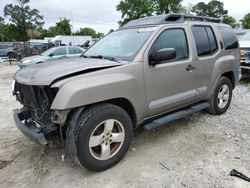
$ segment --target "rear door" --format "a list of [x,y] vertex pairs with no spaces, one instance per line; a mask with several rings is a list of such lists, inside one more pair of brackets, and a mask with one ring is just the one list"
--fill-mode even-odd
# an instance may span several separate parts
[[68,47],[68,53],[67,57],[72,58],[76,57],[80,57],[80,56],[83,52],[80,48],[74,47]]
[[[145,64],[144,68],[145,76],[148,110],[148,115],[151,116],[177,108],[190,103],[194,102],[199,91],[197,91],[197,85],[195,63],[193,60],[193,57],[189,38],[189,30],[185,27],[175,27],[173,28],[163,29],[158,35],[152,43],[145,55]],[[156,65],[155,66],[149,65],[148,58],[151,53],[155,53],[159,50],[165,48],[176,48],[176,59],[169,61],[163,61]]]
[[192,24],[190,27],[192,33],[195,46],[196,56],[197,56],[196,63],[197,74],[198,86],[206,89],[206,94],[199,96],[203,99],[209,98],[213,90],[214,84],[216,80],[222,73],[221,66],[225,68],[231,63],[230,57],[227,57],[225,52],[223,49],[223,43],[222,38],[215,36],[219,36],[216,26],[205,24]]

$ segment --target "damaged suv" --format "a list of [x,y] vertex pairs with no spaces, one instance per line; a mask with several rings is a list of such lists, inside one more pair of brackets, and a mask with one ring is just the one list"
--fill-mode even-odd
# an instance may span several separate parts
[[35,65],[19,70],[14,76],[13,92],[19,102],[23,105],[22,109],[14,110],[14,118],[17,128],[33,141],[41,145],[47,145],[47,136],[55,133],[59,135],[64,142],[68,154],[76,154],[82,166],[94,171],[104,170],[118,163],[126,153],[129,148],[134,130],[141,126],[148,131],[166,125],[170,122],[201,110],[207,110],[210,114],[219,115],[225,113],[230,105],[233,90],[238,79],[238,74],[240,58],[240,52],[237,39],[231,27],[222,23],[219,19],[194,16],[186,16],[178,14],[169,14],[158,16],[148,17],[132,21],[116,31],[103,38],[85,52],[80,59],[63,60]]

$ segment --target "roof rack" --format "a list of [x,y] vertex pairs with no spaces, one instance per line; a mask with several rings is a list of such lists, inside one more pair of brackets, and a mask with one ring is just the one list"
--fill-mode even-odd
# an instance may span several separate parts
[[182,23],[186,21],[198,21],[209,22],[222,23],[222,20],[218,18],[209,17],[205,16],[199,16],[187,15],[172,13],[169,14],[161,15],[146,17],[135,20],[133,20],[124,25],[122,28],[125,28],[138,26],[151,25],[169,24],[176,23]]

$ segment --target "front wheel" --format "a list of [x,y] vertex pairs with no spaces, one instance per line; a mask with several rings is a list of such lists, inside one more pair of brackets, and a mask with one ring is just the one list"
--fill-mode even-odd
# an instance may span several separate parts
[[215,115],[219,115],[225,113],[229,107],[231,103],[232,95],[232,91],[233,89],[231,81],[226,77],[221,77],[218,82],[216,86],[212,96],[209,101],[210,105],[210,107],[206,110],[210,113]]
[[77,124],[78,130],[77,140],[76,144],[77,148],[77,156],[82,166],[90,170],[95,171],[100,171],[105,170],[109,168],[117,163],[121,160],[128,150],[132,139],[132,131],[133,129],[132,122],[128,114],[121,108],[117,106],[110,104],[101,104],[89,108],[81,115]]

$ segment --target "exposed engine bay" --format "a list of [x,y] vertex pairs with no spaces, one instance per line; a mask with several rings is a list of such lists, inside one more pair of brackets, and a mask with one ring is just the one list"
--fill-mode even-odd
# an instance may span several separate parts
[[22,110],[20,111],[25,112],[26,116],[26,123],[28,123],[34,121],[38,124],[37,126],[42,132],[46,134],[54,131],[57,129],[58,125],[56,124],[55,111],[51,110],[50,107],[56,94],[58,90],[59,89],[53,89],[48,86],[35,86],[25,85],[17,83],[15,83],[13,94],[16,96],[17,101],[19,101],[23,106]]

